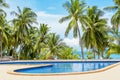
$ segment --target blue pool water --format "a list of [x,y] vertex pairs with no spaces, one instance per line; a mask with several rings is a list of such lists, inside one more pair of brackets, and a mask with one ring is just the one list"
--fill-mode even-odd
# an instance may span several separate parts
[[100,69],[110,65],[119,62],[117,61],[83,61],[85,62],[79,61],[75,61],[71,62],[8,62],[0,63],[1,64],[50,64],[52,65],[41,67],[27,68],[23,69],[15,70],[15,72],[27,73],[32,74],[39,74],[54,73],[59,73],[74,72],[82,72],[94,70]]

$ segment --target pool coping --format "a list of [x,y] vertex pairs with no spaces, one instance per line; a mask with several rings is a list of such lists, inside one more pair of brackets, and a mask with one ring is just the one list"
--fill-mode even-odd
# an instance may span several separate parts
[[[96,62],[99,61],[97,62],[107,61],[105,62],[110,61],[116,61],[120,62],[120,59],[100,59],[96,60],[92,59],[85,59],[83,60],[22,60],[8,61],[0,61],[0,66],[1,64],[4,65],[1,63],[12,62]],[[6,63],[6,65],[7,65],[7,64]]]
[[56,62],[56,61],[58,62],[61,61],[59,62],[64,61],[120,61],[120,59],[89,59],[77,60],[68,60],[70,59],[66,60],[64,60],[60,59],[62,60],[59,59],[57,60],[20,60],[8,61],[0,61],[3,62],[33,62],[31,61],[36,62],[38,61],[43,62]]
[[[99,69],[90,71],[82,72],[74,72],[60,73],[55,73],[41,74],[32,74],[24,73],[16,72],[14,71],[19,69],[32,68],[39,67],[48,66],[52,64],[46,64],[40,65],[38,66],[39,65],[34,65],[31,67],[27,67],[23,68],[13,69],[7,72],[9,74],[17,75],[28,76],[57,76],[61,75],[59,76],[64,75],[78,75],[89,74],[93,73],[92,74],[106,71],[113,68],[114,67],[118,66],[119,64],[120,66],[120,62],[113,64],[109,66]],[[44,60],[43,62],[45,62]],[[72,59],[72,61],[73,61],[73,60]],[[106,61],[106,60],[105,59],[105,61]],[[113,60],[112,59],[112,61],[113,61]],[[54,62],[54,61],[53,60],[53,62]],[[56,61],[55,60],[55,62],[56,62]]]

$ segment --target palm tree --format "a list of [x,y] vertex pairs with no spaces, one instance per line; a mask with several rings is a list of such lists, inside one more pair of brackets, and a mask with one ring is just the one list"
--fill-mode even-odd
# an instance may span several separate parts
[[111,45],[111,43],[108,45],[109,49],[107,51],[107,58],[109,58],[110,54],[119,54],[120,52],[119,53],[120,45],[119,47],[120,41],[119,36],[120,36],[119,32],[120,22],[120,0],[114,0],[115,5],[113,6],[106,7],[103,9],[109,11],[113,11],[116,13],[112,16],[111,20],[112,26],[113,24],[113,29],[112,29],[114,33],[113,34],[115,39],[113,40],[118,42],[118,44],[115,44],[113,41]]
[[85,6],[86,6],[84,2],[77,0],[71,0],[71,2],[67,2],[63,5],[65,9],[66,9],[69,14],[69,15],[60,19],[59,22],[61,23],[65,21],[70,20],[70,21],[66,30],[65,35],[66,36],[68,36],[68,34],[72,28],[73,30],[73,35],[76,39],[77,35],[79,38],[79,44],[81,48],[82,55],[82,59],[84,59],[84,55],[82,43],[80,30],[79,23],[80,22],[82,26],[83,24],[82,20],[85,19],[83,17],[85,16],[83,14],[85,10]]
[[108,41],[109,39],[108,43],[109,42],[107,46],[106,53],[106,58],[110,58],[110,55],[113,54],[120,54],[120,50],[119,52],[120,48],[120,45],[119,47],[120,43],[115,43],[116,41],[120,42],[120,36],[119,35],[120,33],[116,33],[114,29],[111,29],[109,33],[110,33],[108,37]]
[[120,0],[114,0],[115,5],[114,6],[110,6],[103,9],[105,10],[112,11],[110,10],[115,11],[116,11],[114,15],[112,16],[111,21],[112,24],[114,29],[117,31],[115,31],[118,35],[120,23]]
[[18,18],[13,19],[13,24],[15,25],[15,29],[18,30],[19,37],[21,38],[25,36],[26,35],[28,35],[28,29],[33,26],[30,24],[36,23],[36,19],[37,15],[29,8],[27,8],[25,7],[22,12],[21,10],[18,6],[17,9],[18,7],[18,13],[13,11],[13,12],[10,13],[13,14]]
[[50,55],[52,54],[49,54],[49,49],[47,48],[41,48],[41,54],[39,54],[39,59],[42,60],[46,60],[50,59]]
[[72,50],[74,49],[66,46],[62,48],[61,53],[58,57],[60,59],[79,59],[79,54],[76,54],[72,53],[76,51],[74,50]]
[[[104,45],[106,45],[107,41],[106,43],[107,39],[106,41],[107,29],[108,31],[107,26],[107,22],[105,18],[100,18],[103,16],[103,12],[100,10],[96,8],[98,7],[94,6],[90,8],[90,6],[89,8],[88,6],[86,18],[84,20],[84,25],[85,23],[84,28],[83,33],[84,31],[83,35],[82,39],[83,39],[85,47],[88,49],[92,49],[95,55],[96,48],[98,51],[99,59],[100,57],[100,50],[103,54],[105,48]],[[94,57],[95,59],[95,56]]]
[[16,52],[16,46],[17,46],[19,45],[15,42],[15,38],[16,38],[14,33],[14,29],[13,26],[7,26],[6,29],[6,34],[8,39],[8,43],[6,51],[7,53],[7,55],[11,56],[16,59],[17,59]]
[[8,42],[8,40],[6,32],[6,26],[8,26],[7,22],[4,15],[0,16],[0,54],[2,59],[2,53],[3,49],[7,46]]
[[48,40],[48,46],[47,44],[49,51],[48,53],[51,55],[50,58],[54,58],[58,56],[61,52],[60,52],[62,48],[64,45],[62,43],[62,39],[60,39],[60,37],[54,33],[50,33],[48,37],[49,37]]
[[26,34],[25,40],[26,40],[24,44],[21,48],[20,52],[21,54],[20,58],[23,59],[36,59],[38,57],[37,52],[39,49],[38,47],[35,47],[39,45],[35,45],[40,43],[37,43],[37,39],[39,34],[38,35],[39,29],[37,27],[33,27],[33,26],[28,30],[29,34],[28,37]]
[[[2,57],[2,49],[3,45],[2,47],[3,42],[2,38],[3,40],[3,34],[5,38],[6,35],[4,34],[4,30],[3,27],[5,27],[6,21],[5,19],[6,15],[5,11],[2,9],[2,7],[7,8],[9,7],[7,3],[6,4],[4,0],[0,0],[0,38],[1,36],[0,41],[0,49],[1,59]],[[4,24],[4,22],[5,22],[5,23]],[[6,39],[7,41],[7,38]]]
[[37,15],[29,8],[25,7],[25,9],[24,7],[22,11],[19,7],[17,7],[18,9],[18,13],[13,11],[13,12],[10,13],[13,14],[17,17],[13,19],[13,22],[15,30],[16,33],[14,33],[18,35],[17,36],[19,39],[18,43],[19,43],[21,47],[23,46],[26,40],[25,41],[25,36],[28,36],[29,32],[28,31],[29,28],[33,26],[32,25],[33,23],[37,23],[36,20]]
[[32,59],[36,58],[37,54],[36,56],[37,52],[36,54],[36,48],[35,48],[37,41],[38,34],[39,30],[37,27],[31,27],[29,30],[29,37],[28,35],[29,39],[29,43],[30,49],[29,55],[30,59]]
[[95,54],[92,53],[94,52],[89,51],[87,53],[86,51],[87,59],[95,59]]
[[109,47],[107,51],[106,52],[106,58],[110,58],[110,55],[113,54],[119,54],[120,56],[120,46],[114,43],[110,43],[112,44],[109,44]]
[[25,59],[29,60],[34,58],[34,56],[30,56],[34,53],[34,46],[33,48],[34,44],[34,43],[32,39],[28,36],[26,36],[25,39],[26,40],[23,46],[21,46],[20,53],[21,57],[20,55],[20,59],[26,60]]
[[48,37],[49,28],[47,24],[40,24],[40,26],[38,27],[40,27],[37,32],[36,37],[36,42],[34,48],[35,51],[36,53],[37,58],[38,56],[41,52],[42,47],[43,48],[46,48]]

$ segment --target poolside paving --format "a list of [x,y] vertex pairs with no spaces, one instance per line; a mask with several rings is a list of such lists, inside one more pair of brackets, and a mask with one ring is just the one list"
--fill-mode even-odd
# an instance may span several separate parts
[[108,70],[102,72],[89,74],[72,75],[66,75],[52,76],[30,76],[16,75],[9,74],[7,73],[9,70],[28,67],[36,66],[34,65],[0,65],[0,80],[120,80],[120,65],[114,67]]

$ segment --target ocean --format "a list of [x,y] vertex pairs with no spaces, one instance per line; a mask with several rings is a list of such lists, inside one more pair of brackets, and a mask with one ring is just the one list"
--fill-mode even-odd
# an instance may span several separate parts
[[[110,57],[112,59],[120,59],[120,54],[111,54]],[[79,51],[77,52],[72,52],[75,54],[80,54],[81,56],[81,52]],[[85,54],[84,57],[87,58],[87,54]],[[86,52],[85,51],[85,53],[86,53]]]

